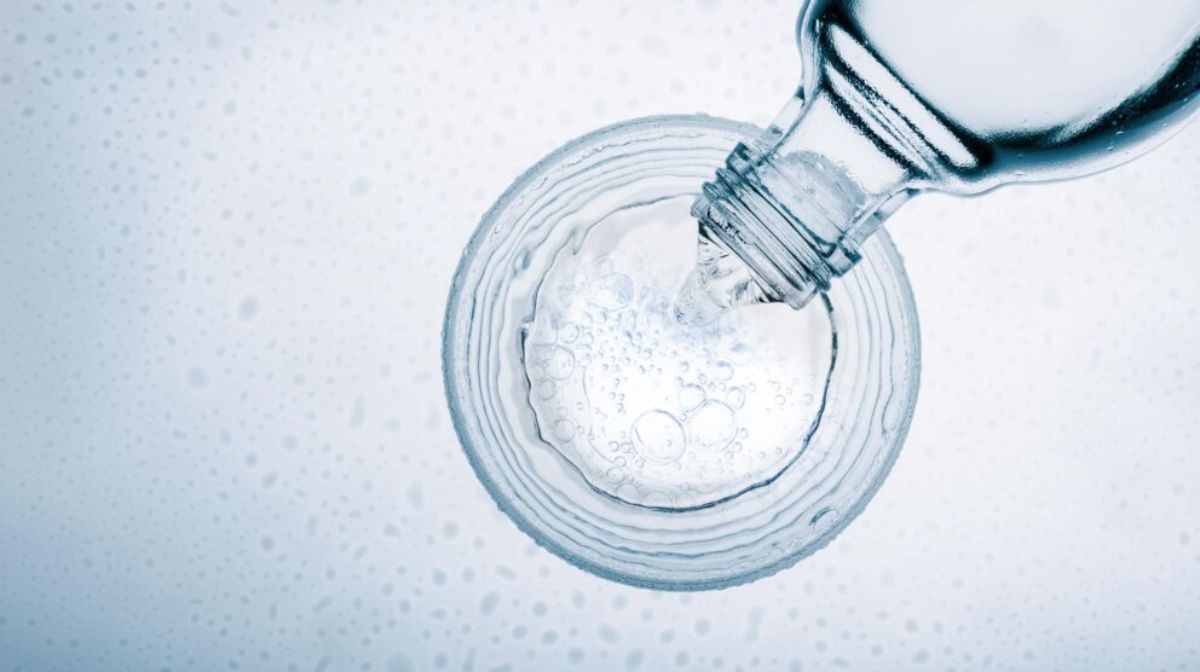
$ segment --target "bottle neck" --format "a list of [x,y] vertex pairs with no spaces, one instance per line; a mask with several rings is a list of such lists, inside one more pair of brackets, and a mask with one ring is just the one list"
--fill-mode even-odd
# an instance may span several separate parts
[[795,96],[764,135],[750,145],[738,144],[712,182],[706,184],[692,211],[700,223],[702,239],[711,240],[742,260],[767,298],[800,307],[855,265],[861,245],[910,194],[927,187],[947,188],[963,173],[979,167],[978,147],[926,105],[853,32],[845,30],[834,15],[823,21],[814,39],[813,58],[804,65],[812,75],[807,99]]
[[918,172],[910,161],[891,149],[889,139],[878,137],[854,112],[854,106],[835,91],[821,87],[809,101],[793,99],[764,135],[752,144],[737,144],[712,181],[705,184],[692,210],[700,225],[701,235],[743,260],[768,298],[801,308],[818,292],[827,290],[832,280],[848,272],[860,258],[860,246],[907,197]]

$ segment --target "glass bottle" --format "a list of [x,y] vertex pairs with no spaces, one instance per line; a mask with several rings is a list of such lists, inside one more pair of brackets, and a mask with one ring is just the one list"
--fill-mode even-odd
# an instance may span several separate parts
[[926,189],[965,195],[978,194],[1007,183],[1071,178],[1109,168],[1135,157],[1166,140],[1198,106],[1200,78],[1200,0],[815,0],[802,7],[797,36],[804,65],[804,82],[766,132],[754,143],[737,145],[692,208],[700,226],[700,263],[680,302],[682,312],[713,313],[733,304],[780,300],[798,308],[856,264],[861,244],[909,197]]

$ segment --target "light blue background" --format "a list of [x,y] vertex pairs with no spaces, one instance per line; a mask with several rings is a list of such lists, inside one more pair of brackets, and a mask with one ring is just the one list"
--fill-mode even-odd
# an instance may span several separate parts
[[1139,162],[1099,177],[1061,185],[1012,188],[973,201],[926,195],[907,205],[888,225],[907,260],[923,322],[925,373],[912,433],[893,474],[864,515],[829,547],[793,569],[743,588],[694,595],[658,594],[597,580],[537,548],[500,514],[472,475],[450,428],[437,364],[443,300],[458,256],[477,219],[517,174],[556,145],[601,125],[644,114],[702,112],[765,124],[800,80],[792,29],[797,3],[573,3],[132,2],[6,3],[0,12],[0,669],[30,670],[669,670],[981,669],[1139,670],[1200,668],[1200,453],[1200,228],[1195,223],[1200,126]]

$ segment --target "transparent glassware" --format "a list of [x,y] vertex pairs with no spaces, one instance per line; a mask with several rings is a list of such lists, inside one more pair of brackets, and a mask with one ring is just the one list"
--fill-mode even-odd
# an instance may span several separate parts
[[702,257],[722,261],[698,270],[701,310],[710,315],[732,304],[774,300],[801,307],[859,261],[862,246],[893,211],[913,195],[928,189],[972,196],[1007,183],[1065,179],[1096,172],[1128,161],[1164,141],[1196,111],[1200,84],[1200,0],[1149,0],[1137,3],[1088,0],[1011,0],[980,2],[940,0],[816,0],[803,6],[797,31],[805,76],[799,90],[760,138],[737,146],[692,208],[699,221]]
[[624,583],[667,590],[713,589],[747,582],[785,568],[821,548],[858,515],[885,479],[907,434],[918,391],[920,356],[916,309],[900,257],[885,234],[863,244],[863,262],[805,312],[778,303],[730,311],[706,326],[676,323],[671,300],[696,262],[690,208],[701,185],[734,146],[762,133],[757,127],[697,115],[636,119],[594,132],[563,146],[522,175],[484,216],[469,243],[453,281],[444,325],[443,365],[447,397],[456,430],[475,473],[504,512],[537,543],[589,572]]

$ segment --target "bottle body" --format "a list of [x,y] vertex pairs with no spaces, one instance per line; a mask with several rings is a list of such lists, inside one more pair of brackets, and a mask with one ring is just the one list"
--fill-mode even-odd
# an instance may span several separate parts
[[704,236],[743,260],[768,297],[800,306],[857,261],[857,248],[906,197],[926,189],[973,195],[1009,182],[1063,179],[1102,170],[1133,158],[1168,138],[1200,106],[1200,0],[1017,0],[966,2],[959,0],[828,0],[809,3],[801,13],[798,35],[806,76],[796,96],[755,144],[739,146],[693,208]]
[[[927,109],[972,157],[947,155],[941,172],[927,176],[929,187],[960,193],[975,193],[1007,182],[1072,177],[1124,163],[1167,138],[1166,132],[1196,109],[1200,78],[1200,0],[1016,0],[964,2],[953,0],[839,0],[813,3],[802,12],[797,36],[810,74],[804,88],[819,89],[826,60],[850,58],[845,67],[863,67],[863,81],[884,96],[921,132],[926,122],[914,102]],[[888,72],[868,71],[876,63]],[[909,92],[918,100],[904,100]]]

